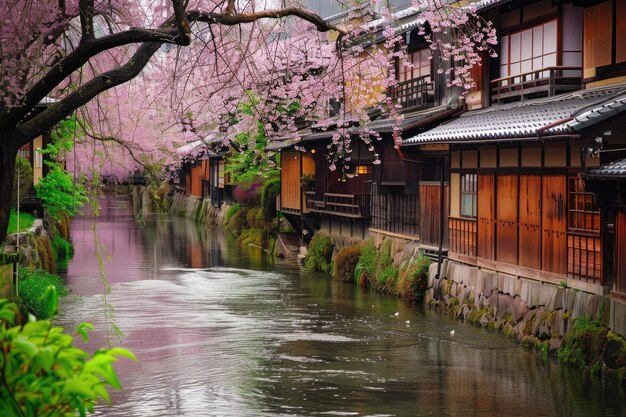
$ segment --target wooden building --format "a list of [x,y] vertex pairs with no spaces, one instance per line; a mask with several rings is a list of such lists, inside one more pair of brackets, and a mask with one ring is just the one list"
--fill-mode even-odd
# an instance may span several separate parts
[[220,207],[224,200],[225,177],[224,164],[224,156],[228,150],[214,147],[216,140],[200,140],[188,144],[176,150],[186,161],[181,166],[178,172],[178,177],[174,184],[177,190],[187,195],[200,199],[210,199],[212,206],[217,208]]
[[618,1],[597,2],[585,7],[579,2],[525,2],[498,4],[483,12],[497,27],[500,39],[499,57],[484,64],[477,91],[469,96],[471,110],[450,122],[405,140],[403,148],[417,150],[426,155],[435,144],[445,148],[448,154],[449,180],[449,203],[447,224],[449,244],[448,258],[473,266],[556,284],[564,283],[598,294],[606,292],[612,266],[607,214],[598,207],[594,194],[584,187],[583,175],[591,168],[597,167],[612,157],[595,151],[601,146],[604,150],[620,148],[626,139],[623,133],[626,87],[625,43],[617,36],[626,26],[626,14],[619,12],[626,2]]

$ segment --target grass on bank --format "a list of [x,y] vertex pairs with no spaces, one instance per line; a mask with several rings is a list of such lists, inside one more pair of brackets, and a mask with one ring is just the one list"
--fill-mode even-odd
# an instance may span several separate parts
[[19,267],[19,305],[21,314],[26,317],[30,314],[34,315],[37,319],[50,319],[50,309],[48,305],[48,300],[45,296],[47,287],[51,285],[55,287],[59,295],[65,294],[66,290],[61,278],[57,275],[49,273],[40,269],[30,270],[24,267]]
[[[32,215],[24,212],[19,212],[19,222],[20,232],[27,231],[31,227],[33,223],[36,218]],[[7,234],[18,233],[17,227],[17,223],[18,217],[17,213],[15,209],[11,209]]]

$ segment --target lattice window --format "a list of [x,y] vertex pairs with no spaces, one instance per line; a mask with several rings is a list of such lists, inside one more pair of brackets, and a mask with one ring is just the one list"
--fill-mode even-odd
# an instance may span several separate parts
[[407,54],[407,60],[412,66],[404,66],[401,62],[398,74],[398,81],[401,82],[424,76],[428,76],[425,82],[430,82],[431,68],[431,52],[429,48],[426,48]]
[[477,174],[463,174],[461,177],[461,217],[476,218],[477,214]]
[[582,179],[577,177],[569,178],[569,202],[568,225],[570,229],[580,230],[594,232],[600,232],[600,212],[596,203],[594,193],[585,192]]

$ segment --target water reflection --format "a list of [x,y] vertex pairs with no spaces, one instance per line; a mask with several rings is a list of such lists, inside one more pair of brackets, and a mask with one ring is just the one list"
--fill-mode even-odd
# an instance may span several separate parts
[[[119,362],[124,391],[113,394],[114,407],[98,409],[99,414],[109,416],[260,416],[265,415],[462,416],[624,416],[624,391],[609,382],[584,380],[579,374],[558,368],[557,364],[485,330],[464,325],[433,312],[330,281],[326,277],[300,271],[288,265],[272,265],[256,248],[241,247],[222,233],[175,217],[147,216],[140,228],[134,221],[128,200],[110,197],[103,202],[103,217],[98,222],[98,236],[111,258],[105,261],[112,291],[108,301],[114,306],[116,321],[126,336],[122,344],[137,353],[140,363]],[[89,219],[79,218],[72,223],[77,254],[68,267],[68,281],[73,293],[83,296],[65,298],[63,322],[69,326],[88,319],[98,327],[90,349],[106,344],[106,328]]]

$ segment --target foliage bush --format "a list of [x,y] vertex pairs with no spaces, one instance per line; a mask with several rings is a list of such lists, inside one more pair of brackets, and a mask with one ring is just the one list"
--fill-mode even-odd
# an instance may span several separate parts
[[275,203],[275,198],[280,192],[280,178],[274,178],[265,182],[262,187],[261,192],[261,206],[263,209],[263,214],[264,218],[269,219],[275,218],[277,213]]
[[248,206],[250,207],[259,205],[260,201],[260,192],[261,182],[254,182],[250,184],[240,184],[235,187],[233,191],[233,198],[239,203],[244,206]]
[[54,219],[58,219],[62,212],[72,216],[76,214],[87,200],[86,194],[86,190],[83,185],[79,183],[75,183],[72,176],[57,165],[50,167],[50,170],[46,176],[41,179],[35,187],[38,197],[42,200],[42,204]]
[[33,170],[30,162],[25,158],[18,156],[15,162],[16,162],[13,186],[13,192],[12,205],[17,207],[17,198],[18,178],[19,176],[19,183],[20,201],[31,191],[33,184]]
[[574,366],[580,369],[586,369],[592,371],[600,371],[596,364],[602,362],[602,352],[606,339],[608,329],[604,327],[598,322],[585,315],[575,318],[571,331],[565,337],[558,353],[558,357],[561,362]]
[[362,286],[367,286],[371,280],[375,280],[377,264],[377,250],[373,241],[370,239],[364,243],[361,249],[361,254],[354,270],[354,279],[356,284]]
[[235,212],[225,224],[225,228],[238,237],[240,235],[243,229],[248,227],[247,220],[247,214],[250,209],[243,207],[241,209]]
[[357,244],[342,248],[337,254],[334,259],[333,270],[332,275],[334,279],[341,281],[348,282],[353,280],[354,272],[357,264],[361,255],[361,246]]
[[[3,354],[0,358],[0,415],[9,417],[44,416],[73,417],[93,412],[93,407],[99,400],[110,401],[107,387],[122,388],[112,365],[120,356],[136,360],[132,353],[122,348],[102,349],[95,352],[91,358],[87,352],[73,346],[73,337],[59,327],[53,327],[49,320],[37,320],[32,316],[24,326],[15,325],[16,321],[17,307],[5,299],[0,299],[0,350]],[[58,301],[54,289],[49,289],[46,294],[51,308],[48,315],[54,315]],[[80,334],[84,341],[88,340],[87,330],[94,328],[88,322],[77,326],[76,334]]]
[[66,268],[68,260],[72,258],[74,251],[73,245],[68,241],[64,239],[58,234],[53,234],[50,239],[52,247],[54,252],[55,260],[57,268]]
[[328,273],[331,273],[331,259],[334,248],[329,236],[317,230],[313,236],[309,245],[308,254],[305,260],[305,267],[312,270]]
[[402,268],[400,271],[396,288],[397,293],[404,299],[411,301],[421,301],[426,293],[428,286],[428,275],[429,267],[431,262],[428,258],[422,257],[410,263],[406,268]]
[[237,203],[230,207],[229,207],[225,214],[225,222],[228,222],[234,214],[238,212],[241,208],[241,204]]
[[[19,225],[20,231],[27,231],[32,225],[32,224],[36,218],[32,215],[24,212],[19,212]],[[17,222],[18,216],[16,210],[12,209],[10,213],[9,224],[7,234],[18,233],[17,226]]]
[[24,267],[19,267],[19,286],[20,308],[23,317],[27,317],[31,314],[39,319],[48,319],[52,317],[48,314],[51,308],[48,301],[44,296],[48,287],[53,286],[58,294],[64,294],[66,290],[59,276],[52,274],[40,269],[32,271]]
[[378,290],[382,292],[393,293],[395,289],[399,271],[392,265],[388,265],[381,269],[380,269],[376,276],[376,286]]

